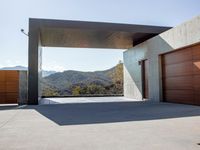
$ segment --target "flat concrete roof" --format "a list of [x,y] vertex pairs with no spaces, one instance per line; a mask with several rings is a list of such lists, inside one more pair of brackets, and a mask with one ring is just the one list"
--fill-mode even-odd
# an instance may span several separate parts
[[37,27],[40,31],[41,46],[56,47],[65,47],[88,48],[104,48],[123,49],[127,49],[132,47],[167,30],[172,27],[151,26],[147,25],[123,24],[114,23],[94,22],[79,21],[63,20],[41,19],[29,18],[29,33],[32,29]]

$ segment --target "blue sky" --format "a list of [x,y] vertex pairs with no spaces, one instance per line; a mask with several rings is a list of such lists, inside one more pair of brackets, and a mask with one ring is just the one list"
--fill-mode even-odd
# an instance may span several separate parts
[[[0,16],[1,20],[0,29],[1,36],[0,37],[0,67],[22,65],[27,67],[28,57],[28,41],[27,37],[20,33],[20,29],[22,28],[28,31],[28,18],[46,18],[53,19],[76,20],[90,21],[109,22],[122,23],[139,24],[152,25],[175,26],[200,14],[200,0],[153,0],[149,1],[145,0],[16,0],[0,0]],[[115,65],[122,57],[122,51],[118,50],[84,49],[45,48],[43,52],[43,68],[49,70],[55,70],[60,71],[70,69],[86,71],[103,70]]]

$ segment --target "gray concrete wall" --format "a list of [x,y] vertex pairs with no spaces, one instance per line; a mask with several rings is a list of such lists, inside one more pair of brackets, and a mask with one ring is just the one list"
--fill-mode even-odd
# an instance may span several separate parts
[[18,103],[19,105],[23,105],[28,103],[28,76],[27,71],[19,71],[19,98]]
[[143,59],[148,59],[149,61],[149,99],[153,101],[162,101],[162,88],[160,58],[160,54],[173,51],[180,48],[194,44],[199,43],[200,41],[200,15],[191,20],[184,23],[161,34],[142,43],[124,52],[124,93],[125,97],[136,98],[142,100],[142,86],[141,71],[141,67],[138,62]]

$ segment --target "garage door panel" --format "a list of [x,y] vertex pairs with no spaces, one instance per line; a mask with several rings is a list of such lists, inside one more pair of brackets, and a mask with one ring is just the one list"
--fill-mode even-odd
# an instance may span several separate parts
[[195,60],[197,61],[193,61],[193,71],[194,75],[200,75],[200,59],[199,61]]
[[195,103],[196,105],[200,105],[200,94],[199,93],[195,95]]
[[187,104],[193,104],[200,105],[200,43],[199,45],[188,47],[190,48],[185,48],[181,50],[175,51],[174,52],[163,55],[162,65],[163,71],[163,90],[164,100],[170,102],[182,103]]
[[6,92],[9,92],[7,93],[12,92],[13,92],[17,93],[18,91],[18,84],[13,82],[7,82],[6,85]]
[[168,102],[174,102],[181,103],[194,104],[194,91],[192,90],[166,90],[165,93],[165,98],[166,98]]
[[0,104],[4,104],[5,103],[5,99],[6,99],[5,93],[0,92]]
[[200,88],[200,75],[197,75],[193,76],[193,87],[196,88]]
[[5,82],[6,79],[5,75],[5,71],[0,71],[0,82]]
[[164,75],[164,77],[170,77],[181,76],[185,76],[192,75],[193,73],[192,62],[183,62],[183,63],[168,65],[165,66]]
[[194,60],[200,60],[200,45],[199,45],[192,47],[193,59]]
[[15,82],[19,80],[19,75],[18,71],[6,71],[6,80],[10,82]]
[[6,89],[5,82],[1,82],[0,80],[0,92],[6,92]]
[[18,93],[6,93],[6,103],[10,104],[9,103],[11,104],[12,103],[17,103],[18,99]]
[[167,65],[171,64],[175,64],[188,61],[191,61],[193,56],[191,51],[190,50],[188,51],[189,48],[185,50],[178,51],[175,53],[171,53],[167,54],[164,58],[164,64]]
[[196,97],[196,98],[200,99],[200,89],[196,90],[195,89],[194,93]]
[[200,94],[200,80],[199,82],[200,78],[200,77],[195,77],[194,80],[194,88],[195,94]]
[[177,90],[175,89],[180,90],[187,90],[187,89],[191,90],[193,89],[193,85],[192,80],[193,82],[193,77],[191,76],[179,76],[177,77],[170,77],[165,79],[165,88],[169,90]]

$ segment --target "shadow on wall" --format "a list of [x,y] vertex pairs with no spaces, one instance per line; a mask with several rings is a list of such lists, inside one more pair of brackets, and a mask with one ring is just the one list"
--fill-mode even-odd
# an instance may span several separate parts
[[178,118],[183,117],[200,116],[200,107],[196,106],[184,105],[178,104],[162,103],[139,101],[137,102],[128,102],[94,103],[90,103],[68,104],[44,105],[32,106],[27,106],[21,109],[34,109],[42,115],[51,120],[57,124],[62,126],[67,125],[93,124],[102,123],[107,123],[122,122],[133,121],[154,120],[159,119]]
[[[139,64],[139,61],[147,59],[149,60],[149,68],[148,73],[150,79],[151,76],[151,80],[149,80],[149,91],[152,93],[148,95],[150,95],[154,93],[154,91],[160,91],[159,87],[160,87],[161,84],[159,78],[160,80],[160,74],[161,70],[160,69],[159,58],[159,54],[164,53],[168,51],[173,50],[173,47],[169,45],[167,41],[166,41],[159,35],[151,39],[124,52],[124,67],[125,73],[124,77],[125,87],[123,88],[127,88],[124,90],[129,92],[125,94],[124,92],[125,96],[130,95],[132,95],[127,97],[143,99],[142,98],[142,65]],[[155,87],[153,88],[151,90],[151,87]]]

